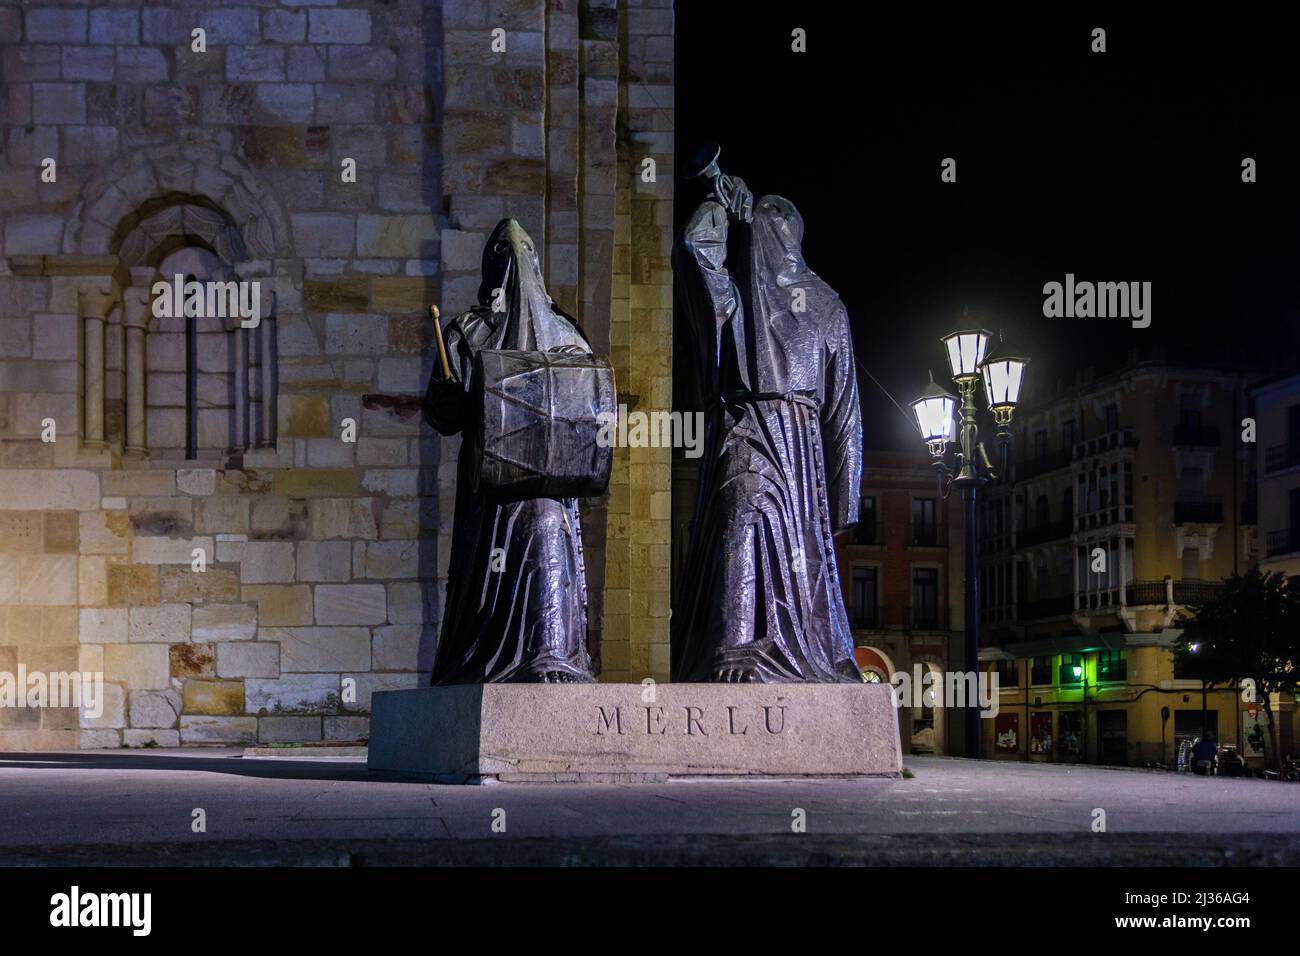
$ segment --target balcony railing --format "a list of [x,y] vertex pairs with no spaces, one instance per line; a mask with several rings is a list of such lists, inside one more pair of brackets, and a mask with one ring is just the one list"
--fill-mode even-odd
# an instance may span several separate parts
[[1300,528],[1292,528],[1271,531],[1266,534],[1266,556],[1271,557],[1281,554],[1300,552]]
[[1011,550],[1011,535],[1006,532],[996,534],[982,534],[979,540],[979,554],[994,554]]
[[1208,581],[1174,581],[1174,604],[1191,605],[1198,605],[1215,599],[1221,592],[1223,588],[1222,582]]
[[1218,446],[1220,442],[1220,431],[1218,426],[1198,424],[1179,423],[1173,426],[1173,444],[1177,446]]
[[1269,447],[1265,449],[1265,472],[1272,472],[1300,465],[1300,443],[1293,442]]
[[1129,606],[1163,606],[1171,604],[1190,605],[1198,605],[1214,599],[1221,591],[1223,586],[1222,582],[1166,579],[1161,581],[1143,581],[1133,582],[1125,587],[1125,603]]
[[1134,507],[1130,505],[1120,506],[1112,505],[1089,512],[1078,514],[1074,520],[1078,531],[1101,528],[1120,523],[1129,524],[1134,523]]
[[1070,615],[1074,609],[1074,594],[1063,594],[1038,599],[1020,602],[1019,609],[1019,619],[1024,620],[1033,620]]
[[1175,501],[1174,506],[1174,524],[1201,523],[1223,524],[1223,503],[1221,497],[1198,497],[1196,498],[1182,498]]
[[1018,547],[1027,547],[1067,538],[1072,534],[1072,518],[1061,521],[1051,522],[1016,531],[1016,541]]
[[1075,443],[1073,449],[1073,456],[1075,460],[1091,457],[1105,451],[1117,448],[1133,448],[1137,447],[1137,441],[1132,431],[1125,429],[1119,429],[1091,439]]
[[1121,595],[1119,587],[1103,587],[1097,590],[1082,592],[1078,594],[1077,599],[1079,612],[1086,615],[1098,614],[1105,615],[1113,614],[1115,609],[1121,604]]
[[1027,481],[1044,474],[1066,467],[1070,464],[1072,456],[1072,450],[1067,448],[1045,454],[1016,465],[1016,476],[1018,481]]
[[1133,606],[1163,605],[1170,603],[1168,599],[1171,594],[1164,581],[1148,581],[1144,582],[1134,582],[1126,587],[1126,605]]

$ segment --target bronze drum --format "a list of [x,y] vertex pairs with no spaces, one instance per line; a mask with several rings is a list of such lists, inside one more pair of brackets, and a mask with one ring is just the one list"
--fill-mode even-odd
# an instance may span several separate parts
[[478,489],[500,502],[537,498],[589,497],[604,494],[610,478],[613,452],[612,442],[598,443],[601,413],[617,416],[617,401],[613,371],[606,358],[585,354],[504,350],[481,350],[475,358],[474,407],[482,412],[473,434],[473,451],[478,461]]

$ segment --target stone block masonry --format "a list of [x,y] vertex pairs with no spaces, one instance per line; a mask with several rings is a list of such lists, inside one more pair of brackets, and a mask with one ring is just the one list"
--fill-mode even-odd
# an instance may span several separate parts
[[[550,290],[618,367],[620,385],[644,396],[666,396],[666,205],[671,198],[671,10],[666,0],[320,0],[298,3],[117,2],[84,6],[0,0],[0,669],[102,670],[108,688],[102,715],[0,711],[0,750],[351,741],[367,737],[372,694],[427,684],[437,640],[447,572],[459,438],[441,439],[412,410],[433,368],[429,303],[451,316],[476,302],[481,245],[499,217],[515,216],[539,243]],[[619,449],[618,479],[605,499],[583,503],[593,653],[613,678],[667,677],[667,520],[633,503],[668,489],[663,464]],[[260,325],[242,330],[216,317],[153,316],[151,282],[166,272],[260,284]],[[642,154],[658,159],[659,186],[636,183]]]

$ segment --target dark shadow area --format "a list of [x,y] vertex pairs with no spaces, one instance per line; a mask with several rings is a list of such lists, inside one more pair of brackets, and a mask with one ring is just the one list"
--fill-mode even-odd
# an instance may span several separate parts
[[539,837],[389,838],[266,840],[195,840],[148,844],[17,847],[0,850],[0,866],[323,866],[327,867],[456,866],[591,866],[611,867],[771,866],[954,867],[1165,867],[1174,866],[1271,868],[1300,865],[1300,836],[1262,832],[1250,834],[1123,833],[1123,840],[1101,839],[1090,833],[1034,834],[706,834],[570,836],[560,840]]
[[234,754],[223,756],[177,756],[166,754],[151,754],[147,751],[124,753],[87,751],[82,753],[57,753],[35,754],[28,752],[0,753],[0,773],[7,769],[142,771],[176,771],[200,773],[219,773],[256,778],[347,781],[364,780],[426,784],[430,781],[411,778],[396,774],[370,772],[362,760],[344,762],[338,759],[298,757],[282,759],[267,757],[244,757]]
[[[419,470],[419,496],[418,578],[422,599],[422,628],[418,652],[419,686],[429,683],[438,642],[445,583],[439,576],[438,557],[440,536],[439,467],[442,461],[442,438],[424,421],[422,412],[416,411],[420,421],[417,462]],[[427,116],[422,138],[421,193],[425,204],[439,225],[447,212],[442,189],[442,160],[440,131],[443,123],[443,53],[442,5],[438,0],[425,0],[423,5],[424,79],[426,96],[431,96],[431,115]],[[441,259],[440,236],[436,234],[422,243],[421,257],[424,264],[437,264],[437,270],[426,282],[429,304],[438,303],[441,295]],[[430,323],[426,316],[420,339],[423,346],[421,372],[421,381],[426,384],[438,361]]]
[[[1058,379],[1128,364],[1131,349],[1188,352],[1199,361],[1270,363],[1282,342],[1292,357],[1300,337],[1300,187],[1291,172],[1300,162],[1300,133],[1294,121],[1293,30],[1272,16],[1217,21],[1209,36],[1203,18],[1161,10],[965,9],[853,12],[839,4],[790,10],[765,3],[680,3],[676,9],[677,167],[703,142],[720,142],[722,171],[743,178],[757,196],[774,192],[793,200],[806,221],[806,261],[841,295],[852,319],[857,359],[905,408],[944,363],[938,339],[961,324],[963,310],[1033,359],[1025,394],[1031,403]],[[1151,281],[1152,325],[1142,330],[1121,319],[1045,318],[1043,286],[1069,274],[1088,281]],[[919,449],[912,423],[866,375],[859,375],[867,447]],[[678,229],[705,194],[701,183],[678,180],[676,210]],[[1244,157],[1258,162],[1258,182],[1242,183]],[[675,373],[675,407],[690,407],[681,376]],[[1106,29],[1107,52],[1092,53],[1092,30]],[[956,182],[940,182],[943,159],[956,159]],[[793,53],[791,30],[805,29],[807,52]]]

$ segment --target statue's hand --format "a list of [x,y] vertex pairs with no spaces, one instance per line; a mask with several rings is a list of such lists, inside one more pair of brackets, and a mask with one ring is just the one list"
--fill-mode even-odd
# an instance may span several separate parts
[[731,215],[742,222],[748,223],[752,221],[753,195],[742,179],[735,177],[721,177],[718,182],[717,189],[720,201]]

